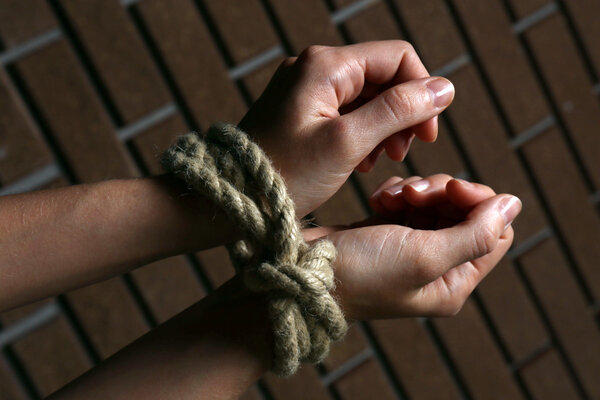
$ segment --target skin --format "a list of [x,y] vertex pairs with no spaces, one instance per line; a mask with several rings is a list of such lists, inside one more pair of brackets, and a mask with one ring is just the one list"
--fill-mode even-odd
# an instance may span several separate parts
[[[284,178],[301,218],[332,196],[355,168],[367,172],[383,149],[395,160],[403,158],[414,136],[429,142],[437,136],[437,115],[452,101],[453,91],[442,99],[433,96],[443,78],[430,78],[411,46],[401,41],[366,43],[338,48],[312,47],[283,63],[263,95],[239,124],[262,146]],[[390,178],[373,195],[370,204],[379,217],[342,227],[322,227],[303,231],[308,241],[327,236],[339,249],[334,269],[338,284],[334,292],[348,320],[416,316],[450,316],[458,311],[471,291],[507,251],[513,238],[510,225],[522,205],[511,195],[497,195],[487,186],[463,183],[443,174],[425,178]],[[213,247],[239,239],[239,233],[213,205],[165,177],[112,181],[0,198],[0,311],[108,278],[164,257]],[[270,367],[270,339],[264,299],[247,291],[236,277],[209,296],[135,342],[55,394],[55,398],[235,398]],[[427,189],[418,191],[427,182]]]

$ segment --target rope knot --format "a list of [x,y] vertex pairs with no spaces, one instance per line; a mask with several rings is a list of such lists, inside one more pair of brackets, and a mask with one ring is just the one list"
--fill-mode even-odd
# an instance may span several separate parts
[[197,191],[221,207],[233,222],[243,230],[247,238],[228,247],[230,256],[237,269],[242,272],[246,286],[253,291],[264,293],[269,297],[269,313],[274,333],[274,348],[273,371],[285,377],[294,373],[302,361],[319,362],[327,355],[331,341],[341,339],[347,330],[347,325],[340,308],[329,292],[334,288],[334,275],[331,265],[336,255],[335,247],[329,241],[321,240],[311,245],[304,242],[291,198],[280,175],[275,171],[266,155],[243,131],[233,125],[225,124],[211,127],[204,138],[194,132],[183,136],[165,154],[162,161],[164,169],[177,175]]

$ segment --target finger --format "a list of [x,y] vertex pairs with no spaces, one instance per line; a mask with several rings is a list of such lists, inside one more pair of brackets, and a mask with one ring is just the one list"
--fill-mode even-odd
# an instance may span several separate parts
[[421,141],[431,143],[429,142],[433,142],[437,139],[438,129],[438,116],[434,116],[433,118],[415,126],[412,129],[415,134]]
[[413,128],[409,128],[394,134],[383,141],[382,143],[388,156],[391,160],[398,161],[403,161],[408,151],[413,140],[416,135],[413,131]]
[[393,187],[399,184],[407,179],[413,178],[417,178],[420,179],[420,177],[414,177],[404,178],[397,176],[392,176],[379,185],[375,191],[371,194],[370,199],[378,199],[383,191],[391,187]]
[[344,229],[344,226],[327,226],[323,227],[306,228],[302,230],[302,234],[305,241],[309,242],[323,237],[333,233]]
[[416,278],[421,284],[433,281],[455,266],[483,257],[493,252],[497,246],[501,236],[519,213],[522,206],[520,200],[515,196],[504,194],[495,196],[480,203],[469,212],[465,221],[449,228],[435,231],[411,231],[410,238],[406,241],[412,245],[406,249],[408,256],[412,258],[415,268]]
[[380,203],[385,211],[381,215],[385,215],[403,210],[408,209],[410,206],[403,197],[402,193],[404,186],[411,183],[422,179],[420,178],[422,177],[414,176],[405,179],[401,182],[399,182],[391,187],[394,194],[395,195],[391,196],[386,193],[389,189],[385,189],[379,193],[379,199]]
[[355,168],[358,172],[369,172],[374,166],[378,158],[381,154],[385,150],[383,144],[380,144],[367,155],[367,157],[360,162]]
[[490,271],[497,265],[508,250],[513,240],[513,232],[510,226],[502,236],[496,249],[489,254],[473,262],[465,263],[451,269],[434,281],[429,283],[416,291],[417,296],[412,299],[414,310],[418,315],[434,317],[445,317],[452,316],[458,313],[472,292]]
[[403,178],[396,176],[394,176],[389,178],[378,187],[369,198],[369,204],[372,210],[376,213],[381,215],[386,212],[385,207],[381,204],[380,195],[381,197],[381,192],[387,188],[395,185],[403,180]]
[[298,57],[286,57],[281,63],[279,67],[280,68],[286,68],[290,67],[295,64],[296,61]]
[[306,50],[300,57],[304,59],[312,55],[315,62],[320,63],[332,79],[329,80],[334,86],[338,101],[338,107],[353,101],[361,92],[366,82],[378,85],[403,83],[407,81],[429,77],[429,74],[412,46],[408,42],[397,40],[386,41],[365,42],[343,47],[313,47]]
[[451,203],[463,209],[467,210],[471,208],[484,200],[496,195],[495,191],[488,186],[459,179],[452,179],[446,183],[446,191],[448,199]]
[[[454,96],[454,87],[447,79],[436,77],[410,81],[397,85],[385,91],[367,103],[351,112],[331,120],[334,130],[340,130],[339,134],[349,135],[346,139],[351,144],[357,158],[362,159],[376,146],[385,139],[395,133],[427,121],[442,112],[451,102]],[[363,135],[362,132],[369,132],[369,135]]]
[[424,301],[430,300],[429,308],[431,314],[450,316],[456,314],[462,307],[464,303],[472,292],[500,261],[509,249],[512,243],[514,235],[512,227],[509,227],[503,234],[500,239],[496,248],[490,253],[472,262],[463,264],[451,269],[435,282],[432,282],[437,289],[437,293],[433,293],[432,299],[424,299]]
[[403,161],[406,156],[415,137],[416,137],[425,142],[432,142],[436,141],[438,128],[437,115],[431,119],[412,127],[406,129],[400,132],[394,134],[383,141],[387,155],[391,160],[398,161]]
[[475,267],[478,273],[471,281],[470,287],[467,288],[470,291],[474,290],[477,285],[483,280],[500,261],[510,248],[512,244],[514,236],[514,231],[512,226],[509,226],[502,235],[496,248],[489,254],[473,261],[472,263]]
[[[416,207],[428,207],[447,201],[446,194],[446,183],[453,179],[450,175],[444,174],[436,174],[425,178],[412,181],[408,184],[404,183],[403,185],[402,195],[408,203]],[[392,197],[399,195],[394,187],[390,187],[383,192],[381,196]]]

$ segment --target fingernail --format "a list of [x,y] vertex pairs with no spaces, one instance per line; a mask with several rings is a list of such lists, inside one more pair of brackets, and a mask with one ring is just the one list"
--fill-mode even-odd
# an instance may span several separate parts
[[443,108],[449,105],[453,98],[455,89],[452,83],[448,80],[440,77],[430,80],[426,85],[430,93],[434,106],[438,108]]
[[430,185],[429,181],[425,180],[421,180],[419,181],[413,182],[408,185],[418,192],[422,192],[426,190]]
[[508,196],[501,201],[499,205],[499,211],[502,216],[504,220],[505,224],[504,231],[508,228],[518,214],[520,213],[522,206],[521,200],[515,196]]
[[384,190],[383,192],[392,197],[393,197],[397,196],[401,194],[403,190],[404,184],[398,184],[396,185],[391,187]]
[[463,185],[470,188],[474,187],[474,185],[472,183],[465,180],[458,178],[456,178],[454,179]]

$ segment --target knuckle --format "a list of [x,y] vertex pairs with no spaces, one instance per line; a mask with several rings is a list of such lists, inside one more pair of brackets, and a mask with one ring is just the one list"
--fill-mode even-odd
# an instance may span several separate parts
[[432,252],[428,243],[431,243],[423,232],[418,230],[411,230],[407,238],[407,242],[410,243],[413,256],[413,262],[415,278],[421,283],[428,283],[433,281],[439,276],[438,267],[438,260],[434,253],[438,252]]
[[418,109],[414,98],[403,88],[399,86],[396,86],[383,93],[382,97],[385,108],[386,107],[389,114],[392,118],[399,122],[405,121],[410,116],[414,115]]
[[411,43],[407,41],[401,40],[400,43],[402,47],[403,47],[405,52],[410,53],[416,53],[416,51],[414,47]]
[[298,59],[302,64],[310,66],[321,63],[324,60],[323,53],[328,47],[319,45],[311,45],[302,51],[299,56]]
[[451,175],[443,173],[439,173],[432,176],[433,179],[438,179],[442,181],[448,181],[454,178]]
[[351,135],[351,127],[349,122],[345,118],[339,117],[332,120],[330,128],[327,136],[327,146],[336,152],[340,157],[349,157],[352,153],[352,149],[355,147],[350,139]]
[[457,315],[461,310],[465,303],[466,299],[458,296],[453,296],[441,302],[440,303],[434,312],[434,316],[439,317],[452,317]]
[[296,60],[296,57],[287,57],[283,59],[279,66],[280,69],[288,67],[294,64]]
[[488,254],[494,250],[497,244],[498,240],[498,236],[494,230],[490,225],[486,224],[475,230],[475,235],[474,239],[475,245],[475,250],[474,259],[484,256]]

